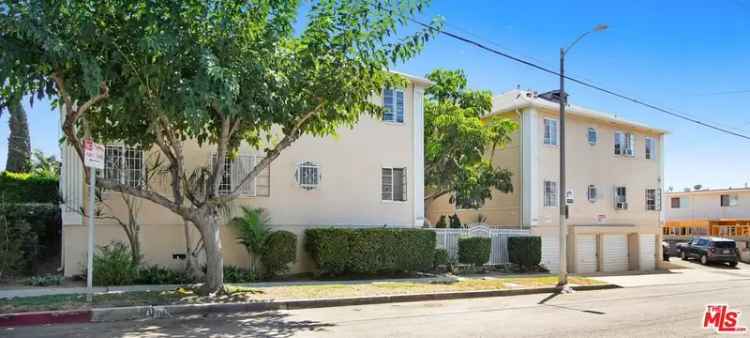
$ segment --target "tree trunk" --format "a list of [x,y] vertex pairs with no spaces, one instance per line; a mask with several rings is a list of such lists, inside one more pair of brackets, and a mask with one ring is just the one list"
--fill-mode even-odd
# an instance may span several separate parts
[[211,210],[204,216],[197,219],[195,223],[201,231],[204,240],[204,244],[206,255],[206,270],[205,283],[199,292],[204,295],[214,295],[223,292],[224,287],[223,280],[223,259],[222,246],[220,232],[220,216],[218,211],[214,208],[210,208]]
[[197,253],[199,248],[199,244],[196,245],[196,248],[193,248],[192,241],[190,234],[190,222],[186,220],[184,222],[185,248],[186,256],[186,265],[185,269],[187,274],[196,279],[202,278],[203,274],[201,273],[195,256]]
[[20,100],[9,103],[8,107],[10,114],[9,124],[10,130],[10,135],[8,141],[8,149],[6,165],[6,170],[12,172],[29,172],[31,165],[31,151],[29,130],[27,116],[25,111],[21,104]]

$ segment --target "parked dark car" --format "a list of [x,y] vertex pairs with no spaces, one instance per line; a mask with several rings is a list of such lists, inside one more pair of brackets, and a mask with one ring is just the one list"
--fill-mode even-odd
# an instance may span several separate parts
[[693,258],[697,259],[704,265],[712,262],[721,263],[728,263],[731,267],[735,267],[738,263],[736,244],[735,240],[715,237],[696,237],[686,244],[678,247],[680,251],[681,259],[686,260]]

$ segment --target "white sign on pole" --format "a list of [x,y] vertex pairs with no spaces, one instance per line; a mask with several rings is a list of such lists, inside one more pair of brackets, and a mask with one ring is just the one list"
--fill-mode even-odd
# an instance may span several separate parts
[[100,169],[104,169],[104,165],[105,149],[104,145],[99,144],[95,143],[90,139],[86,139],[84,142],[84,165],[91,168]]

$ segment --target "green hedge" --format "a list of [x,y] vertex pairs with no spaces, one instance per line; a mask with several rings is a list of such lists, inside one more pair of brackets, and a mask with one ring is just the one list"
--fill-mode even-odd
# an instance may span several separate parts
[[489,261],[491,249],[491,239],[483,237],[471,237],[469,238],[461,238],[458,242],[458,254],[459,262],[465,264],[471,264],[477,266],[481,266]]
[[60,199],[58,192],[59,179],[57,177],[36,175],[27,173],[20,173],[2,172],[0,175],[0,203],[58,203]]
[[524,269],[527,269],[535,267],[539,265],[541,261],[541,237],[535,236],[531,236],[527,237],[508,237],[508,244],[509,258],[510,262],[518,265]]
[[430,230],[412,229],[329,229],[309,229],[305,231],[305,248],[310,254],[322,274],[332,275],[349,274],[388,274],[421,271],[429,271],[433,266],[436,240],[434,232]]
[[281,230],[272,232],[266,239],[265,244],[265,251],[261,257],[262,264],[269,277],[273,277],[286,272],[289,270],[289,264],[296,261],[297,238],[296,235],[288,231]]

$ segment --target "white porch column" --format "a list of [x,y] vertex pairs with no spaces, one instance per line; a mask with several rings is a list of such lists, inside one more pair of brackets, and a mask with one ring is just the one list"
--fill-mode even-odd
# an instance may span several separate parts
[[413,223],[415,227],[419,227],[423,226],[425,217],[424,194],[424,107],[423,103],[424,93],[424,88],[415,86],[413,94],[413,160],[414,166],[413,170],[412,191],[414,192],[413,211]]

